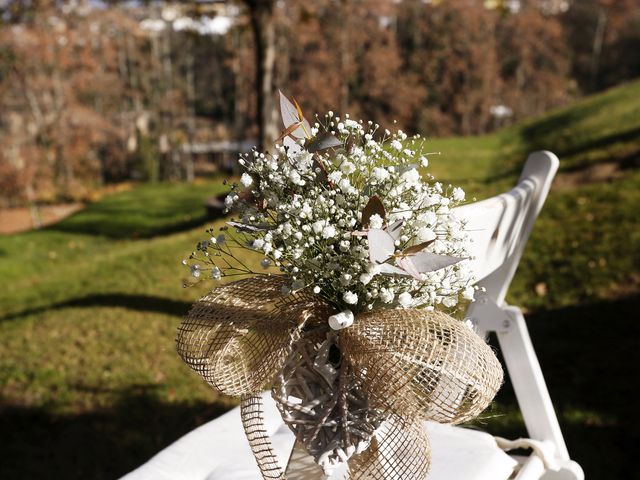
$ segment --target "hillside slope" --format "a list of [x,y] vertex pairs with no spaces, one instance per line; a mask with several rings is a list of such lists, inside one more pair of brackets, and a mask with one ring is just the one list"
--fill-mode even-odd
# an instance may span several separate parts
[[636,81],[584,99],[572,105],[485,136],[460,138],[428,139],[428,150],[442,152],[440,157],[432,157],[432,172],[436,177],[469,184],[477,182],[499,186],[512,182],[519,172],[521,164],[529,152],[542,149],[553,151],[561,159],[560,176],[583,170],[586,174],[580,183],[603,180],[602,172],[596,165],[606,164],[616,168],[608,168],[609,178],[637,165],[640,154],[640,81]]

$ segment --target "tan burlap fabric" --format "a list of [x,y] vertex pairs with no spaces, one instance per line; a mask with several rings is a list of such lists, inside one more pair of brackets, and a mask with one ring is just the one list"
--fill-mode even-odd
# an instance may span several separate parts
[[[484,341],[463,324],[440,312],[414,309],[380,310],[358,315],[353,325],[339,332],[335,341],[340,353],[339,365],[347,366],[351,380],[367,396],[368,408],[375,412],[374,418],[386,418],[372,436],[369,448],[349,458],[350,479],[381,480],[386,479],[425,480],[429,468],[430,454],[422,420],[432,420],[444,423],[458,423],[471,419],[487,407],[502,383],[502,369],[494,354]],[[242,422],[264,479],[284,479],[285,475],[278,464],[263,424],[261,404],[258,393],[278,378],[277,392],[296,392],[297,388],[283,388],[289,378],[293,383],[301,379],[289,366],[284,371],[285,361],[305,349],[296,348],[296,342],[308,341],[310,334],[321,339],[330,331],[326,323],[332,310],[315,296],[304,294],[282,294],[282,288],[287,282],[281,277],[271,276],[245,279],[217,288],[194,305],[180,327],[177,339],[177,349],[183,360],[221,394],[242,396]],[[335,422],[336,418],[329,418],[325,402],[318,405],[318,422]],[[360,415],[345,408],[343,425],[350,425],[349,415]],[[314,422],[314,410],[296,422]],[[289,423],[300,438],[301,432],[319,430],[294,428],[294,423]],[[281,403],[281,412],[290,413],[292,406]],[[314,359],[300,363],[313,366]]]

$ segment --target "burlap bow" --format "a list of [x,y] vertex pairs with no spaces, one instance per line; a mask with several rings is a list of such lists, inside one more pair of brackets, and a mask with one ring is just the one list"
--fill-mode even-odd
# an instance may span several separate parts
[[[348,461],[350,479],[384,479],[425,480],[430,464],[429,446],[422,422],[426,420],[455,424],[474,418],[489,405],[502,382],[502,368],[489,346],[469,328],[441,312],[413,309],[381,310],[360,314],[349,328],[333,333],[326,324],[332,309],[318,297],[305,293],[282,294],[286,279],[274,275],[245,279],[217,288],[196,303],[180,325],[176,347],[184,361],[220,393],[242,397],[241,408],[243,425],[264,479],[285,479],[263,425],[260,392],[266,387],[273,387],[272,394],[284,418],[296,435],[297,441],[318,461],[329,455]],[[291,394],[308,397],[302,402],[290,402]]]

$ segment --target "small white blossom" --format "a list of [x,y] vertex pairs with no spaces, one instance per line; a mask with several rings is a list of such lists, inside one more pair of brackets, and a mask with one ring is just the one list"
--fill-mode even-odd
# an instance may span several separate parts
[[410,293],[406,292],[402,292],[398,297],[398,301],[401,306],[405,308],[406,308],[412,305],[413,299]]
[[450,296],[445,296],[442,301],[443,305],[446,307],[451,308],[457,305],[458,301],[456,297]]
[[271,263],[269,259],[267,258],[265,258],[261,260],[260,264],[263,269],[268,269]]
[[362,273],[359,277],[360,282],[364,285],[368,285],[370,283],[374,276],[372,273]]
[[462,295],[464,299],[469,300],[474,300],[475,290],[476,289],[472,286],[468,286],[463,290]]
[[348,304],[356,304],[358,301],[358,296],[357,294],[350,291],[348,291],[343,294],[343,300]]
[[327,179],[333,183],[337,183],[341,180],[342,176],[342,172],[338,170],[332,172],[328,175]]
[[382,228],[383,224],[383,220],[381,216],[378,214],[374,214],[370,216],[369,221],[370,228],[374,229],[378,229]]
[[243,173],[240,179],[240,183],[245,187],[249,187],[253,183],[253,179],[250,175],[245,172],[246,173]]
[[427,227],[422,227],[417,231],[417,235],[416,236],[419,242],[428,242],[433,240],[437,238],[436,234],[431,228]]
[[344,173],[348,175],[354,173],[355,171],[355,165],[351,162],[347,161],[343,161],[340,166],[340,170]]
[[216,266],[211,270],[211,275],[212,279],[217,280],[218,280],[221,278],[222,274],[221,270]]
[[191,266],[190,267],[190,271],[191,275],[195,278],[199,278],[201,274],[200,267],[199,265],[193,265]]
[[453,200],[457,202],[463,201],[465,198],[465,193],[463,189],[459,187],[457,187],[453,189],[452,196]]
[[382,167],[375,167],[372,172],[372,176],[377,180],[382,182],[388,179],[390,175],[387,169],[386,169]]
[[387,288],[382,288],[380,292],[380,299],[385,303],[390,303],[394,301],[395,295],[393,289]]

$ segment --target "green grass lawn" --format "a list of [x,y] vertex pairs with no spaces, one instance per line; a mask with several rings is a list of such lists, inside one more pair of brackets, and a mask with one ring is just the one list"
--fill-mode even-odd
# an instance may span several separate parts
[[[180,262],[205,235],[204,199],[225,190],[220,181],[193,185],[145,185],[100,200],[79,213],[47,229],[0,238],[0,430],[2,434],[0,469],[1,478],[114,478],[130,470],[182,434],[231,407],[233,400],[216,397],[178,358],[174,349],[175,328],[191,303],[212,284],[181,288],[187,273]],[[640,232],[637,226],[640,184],[637,161],[640,156],[640,83],[633,83],[487,137],[430,140],[429,149],[443,153],[431,158],[431,171],[439,178],[462,184],[478,199],[497,193],[515,182],[526,152],[542,147],[556,152],[561,158],[560,187],[553,190],[528,245],[508,300],[527,309],[531,333],[573,457],[582,463],[589,479],[632,478],[629,462],[640,430],[634,414],[638,327],[635,317],[640,305]],[[504,435],[525,434],[508,382],[492,408],[480,422],[487,430]],[[605,163],[617,166],[612,178],[589,177],[592,168]],[[584,172],[581,182],[567,181],[577,172]]]

